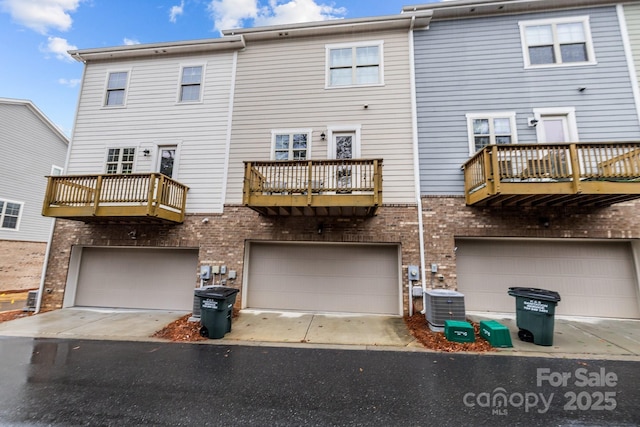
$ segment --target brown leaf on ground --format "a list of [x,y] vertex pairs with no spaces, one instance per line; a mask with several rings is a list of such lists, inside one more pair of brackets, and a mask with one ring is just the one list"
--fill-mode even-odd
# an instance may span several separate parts
[[431,331],[424,316],[420,314],[414,314],[412,317],[404,316],[405,322],[411,334],[426,348],[437,351],[450,352],[488,352],[496,350],[486,340],[480,337],[479,332],[479,324],[475,322],[470,322],[474,328],[476,341],[473,343],[460,343],[447,340],[444,333]]
[[[151,336],[158,338],[166,339],[177,342],[192,342],[208,340],[208,337],[202,337],[200,334],[201,325],[199,321],[191,322],[188,320],[192,314],[188,314],[171,323]],[[232,318],[237,318],[239,314],[238,310],[234,306],[232,314]]]
[[153,337],[167,339],[173,341],[185,341],[190,342],[207,340],[209,338],[201,336],[199,331],[201,327],[200,322],[191,322],[188,320],[192,314],[188,314],[171,323],[153,335]]

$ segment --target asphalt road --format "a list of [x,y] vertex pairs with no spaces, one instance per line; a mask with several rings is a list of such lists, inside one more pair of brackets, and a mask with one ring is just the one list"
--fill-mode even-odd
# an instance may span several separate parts
[[263,347],[18,338],[0,337],[0,425],[19,426],[181,426],[185,425],[302,426],[383,426],[538,425],[623,426],[640,425],[640,362],[620,361],[590,361],[485,355]]

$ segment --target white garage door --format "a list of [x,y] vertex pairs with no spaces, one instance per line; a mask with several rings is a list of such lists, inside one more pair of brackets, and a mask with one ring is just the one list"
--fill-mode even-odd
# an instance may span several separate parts
[[324,312],[370,313],[396,315],[401,314],[399,271],[399,250],[397,245],[354,245],[250,243],[247,295],[246,307],[250,308],[263,309],[276,309]]
[[556,309],[556,314],[603,317],[640,318],[640,310],[638,300],[638,288],[631,247],[629,243],[546,241],[509,241],[473,240],[457,240],[457,260],[458,290],[465,294],[466,310],[510,312],[515,312],[515,299],[507,294],[508,288],[517,286],[540,288],[557,291],[562,298]]
[[165,249],[111,248],[92,248],[84,247],[82,251],[75,302],[76,306],[178,310],[191,311],[193,306],[193,294],[196,283],[198,256],[197,250]]

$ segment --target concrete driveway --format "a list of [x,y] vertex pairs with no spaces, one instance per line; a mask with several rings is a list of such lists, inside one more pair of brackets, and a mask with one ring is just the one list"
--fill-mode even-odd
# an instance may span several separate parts
[[[197,342],[203,344],[229,344],[356,349],[375,349],[413,351],[428,351],[411,336],[402,319],[398,317],[321,314],[243,310],[238,318],[233,318],[232,329],[223,339]],[[507,326],[511,333],[513,348],[498,349],[499,354],[541,357],[565,357],[603,359],[640,360],[640,320],[605,319],[568,317],[555,317],[554,346],[539,346],[532,343],[523,342],[518,339],[514,314],[486,313],[466,313],[471,320],[494,319]],[[0,335],[9,336],[136,341],[164,341],[150,336],[168,324],[189,313],[183,312],[152,310],[122,310],[79,308],[68,308],[0,323]]]

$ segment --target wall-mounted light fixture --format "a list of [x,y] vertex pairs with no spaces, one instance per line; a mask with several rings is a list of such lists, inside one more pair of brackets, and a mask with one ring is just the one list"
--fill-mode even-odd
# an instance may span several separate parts
[[536,127],[539,121],[538,119],[532,117],[528,119],[528,125],[531,127]]
[[143,149],[143,155],[146,157],[150,155],[150,151],[149,149],[145,149],[144,151]]
[[322,141],[323,139],[323,142],[326,138],[326,136],[324,132],[323,131],[320,135]]
[[582,86],[584,87],[579,87],[578,90],[580,92],[584,92],[586,89],[586,87]]

